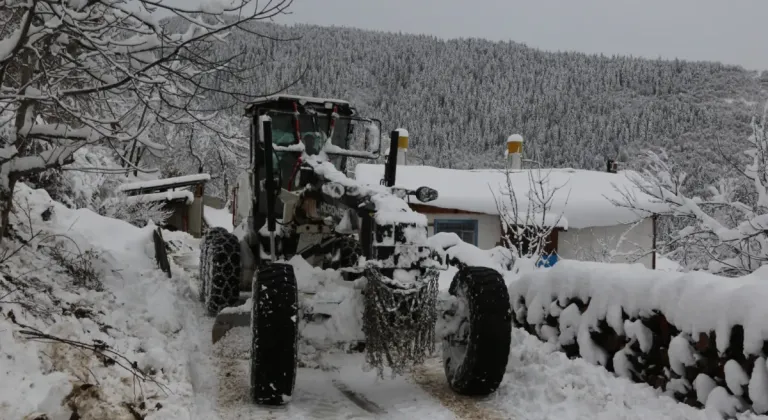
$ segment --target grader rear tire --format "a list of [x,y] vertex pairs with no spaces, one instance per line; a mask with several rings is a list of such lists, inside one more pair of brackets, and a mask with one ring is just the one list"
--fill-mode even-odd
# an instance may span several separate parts
[[204,305],[209,316],[215,316],[223,309],[237,304],[239,296],[241,263],[240,246],[238,238],[225,230],[212,229],[206,236],[204,247],[201,251],[203,262],[201,269]]
[[298,289],[293,267],[287,264],[274,263],[264,267],[253,277],[253,305],[251,315],[252,340],[250,374],[251,390],[251,398],[254,403],[265,405],[283,405],[289,402],[294,390],[297,367],[298,335]]
[[512,313],[507,288],[501,275],[495,270],[483,267],[463,267],[455,276],[449,289],[449,293],[457,297],[459,302],[459,310],[456,315],[459,327],[456,331],[443,338],[443,361],[445,373],[450,387],[458,394],[472,396],[485,396],[495,391],[499,386],[505,374],[511,345]]
[[208,274],[207,274],[210,261],[208,258],[208,251],[212,242],[220,242],[217,238],[224,234],[228,233],[224,228],[216,227],[208,230],[201,241],[200,256],[199,270],[197,286],[198,286],[198,298],[200,302],[205,302],[205,293]]

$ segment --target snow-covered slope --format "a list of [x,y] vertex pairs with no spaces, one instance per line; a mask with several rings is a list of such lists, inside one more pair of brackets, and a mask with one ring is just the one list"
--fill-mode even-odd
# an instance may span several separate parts
[[[182,276],[169,279],[155,267],[150,228],[140,229],[121,221],[102,217],[87,209],[71,210],[51,200],[45,192],[19,185],[16,192],[17,212],[14,217],[17,234],[29,243],[5,240],[2,245],[5,257],[1,265],[4,277],[0,282],[0,373],[0,418],[14,420],[37,413],[46,413],[49,420],[70,419],[74,410],[83,419],[135,420],[137,413],[148,420],[191,418],[190,409],[193,392],[188,370],[191,336],[199,333],[185,328],[184,317],[196,316]],[[56,337],[55,341],[29,339],[40,335]],[[87,261],[92,261],[91,277]]]

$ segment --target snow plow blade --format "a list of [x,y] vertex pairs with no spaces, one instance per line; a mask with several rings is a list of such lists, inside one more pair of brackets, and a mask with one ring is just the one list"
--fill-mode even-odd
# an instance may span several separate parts
[[216,316],[212,330],[212,343],[215,344],[225,336],[227,332],[233,328],[242,327],[250,327],[251,323],[251,315],[250,308],[238,307],[234,308],[227,308]]

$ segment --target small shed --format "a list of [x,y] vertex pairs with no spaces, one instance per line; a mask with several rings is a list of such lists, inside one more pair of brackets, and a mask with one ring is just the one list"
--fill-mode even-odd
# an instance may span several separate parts
[[204,185],[212,178],[206,173],[201,173],[177,177],[127,183],[119,186],[118,191],[128,196],[128,202],[165,202],[165,208],[171,209],[173,213],[165,223],[163,229],[184,231],[197,238],[201,237],[205,226],[204,203]]

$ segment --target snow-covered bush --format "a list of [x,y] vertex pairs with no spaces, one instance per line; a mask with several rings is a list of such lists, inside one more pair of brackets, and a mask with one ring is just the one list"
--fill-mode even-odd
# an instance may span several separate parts
[[[705,197],[688,196],[686,187],[690,176],[662,154],[648,151],[646,168],[636,175],[633,180],[642,191],[660,201],[669,205],[672,210],[667,216],[679,220],[667,223],[675,228],[666,240],[666,246],[674,259],[682,262],[690,269],[699,269],[728,276],[744,275],[753,272],[768,262],[768,133],[765,126],[768,121],[768,103],[761,119],[752,121],[752,135],[747,138],[747,148],[744,152],[751,162],[744,167],[729,156],[723,156],[723,165],[733,167],[737,176],[724,178],[707,188],[709,195]],[[624,205],[638,207],[628,195]]]
[[46,246],[48,253],[52,260],[60,266],[73,280],[73,286],[78,287],[83,287],[91,290],[102,291],[103,287],[99,273],[94,266],[94,262],[99,258],[99,253],[91,249],[83,251],[78,250],[74,252],[70,250],[61,241],[51,246]]
[[128,195],[122,194],[118,194],[102,201],[98,208],[98,213],[103,216],[125,221],[138,227],[143,227],[151,222],[157,225],[163,225],[174,212],[167,208],[164,201],[152,201],[130,200]]

